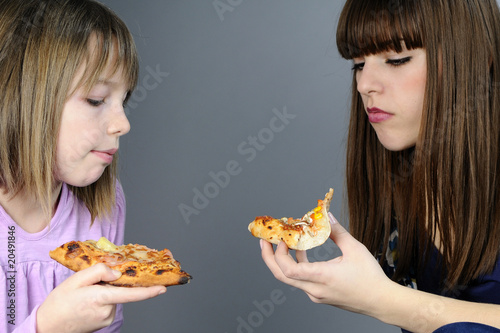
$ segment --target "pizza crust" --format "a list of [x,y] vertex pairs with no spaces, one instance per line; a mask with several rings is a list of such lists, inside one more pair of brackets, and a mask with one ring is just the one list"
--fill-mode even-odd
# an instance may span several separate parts
[[133,244],[118,246],[104,250],[98,247],[96,241],[92,240],[86,241],[72,241],[64,244],[49,253],[50,257],[70,269],[76,272],[87,268],[99,263],[104,263],[109,267],[122,273],[122,276],[116,280],[104,283],[116,286],[131,287],[146,287],[156,285],[170,286],[177,285],[187,284],[192,278],[189,274],[181,270],[180,263],[173,258],[172,254],[169,250],[165,249],[161,251],[150,249],[143,245]]
[[302,228],[283,223],[279,220],[269,216],[258,216],[250,224],[248,228],[254,237],[264,239],[273,244],[279,244],[280,241],[284,241],[290,249],[295,249],[298,243],[301,238]]
[[[307,250],[323,244],[329,237],[331,230],[328,214],[334,190],[330,188],[329,192],[325,196],[325,200],[318,200],[317,212],[310,211],[302,219],[286,218],[278,219],[268,216],[258,216],[249,224],[248,228],[252,235],[274,244],[278,244],[282,241],[286,243],[288,248],[296,250]],[[312,218],[313,214],[317,214],[321,213],[321,218]]]

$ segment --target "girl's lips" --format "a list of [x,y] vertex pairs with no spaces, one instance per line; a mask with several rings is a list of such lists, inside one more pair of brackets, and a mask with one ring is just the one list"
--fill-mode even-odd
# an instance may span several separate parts
[[103,151],[93,150],[92,153],[93,153],[104,161],[108,164],[111,164],[113,160],[113,155],[116,153],[117,149],[112,149]]
[[379,123],[384,121],[392,117],[394,115],[377,108],[367,108],[368,118],[371,123]]

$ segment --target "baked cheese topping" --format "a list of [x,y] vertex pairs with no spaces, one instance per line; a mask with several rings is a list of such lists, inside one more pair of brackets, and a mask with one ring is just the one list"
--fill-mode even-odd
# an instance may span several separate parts
[[[159,256],[164,257],[158,252],[152,251],[152,250],[146,247],[137,247],[133,249],[132,248],[124,249],[124,253],[125,251],[128,257],[129,256],[138,259],[138,261],[152,261],[156,259],[154,257],[158,257]],[[155,252],[157,255],[155,256]]]
[[[171,252],[169,250],[157,251],[149,248],[143,245],[124,245],[118,246],[114,244],[105,237],[101,237],[98,241],[94,243],[96,248],[105,252],[106,252],[106,255],[101,257],[101,261],[116,265],[132,261],[136,261],[144,263],[157,261],[160,260],[173,260]],[[173,261],[171,266],[175,266]]]

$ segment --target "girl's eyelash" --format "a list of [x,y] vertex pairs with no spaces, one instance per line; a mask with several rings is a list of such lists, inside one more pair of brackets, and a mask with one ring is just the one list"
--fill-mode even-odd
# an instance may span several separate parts
[[412,57],[408,56],[410,57],[406,57],[397,59],[388,59],[386,62],[391,65],[394,66],[399,66],[404,64],[410,61]]
[[354,71],[358,71],[363,69],[364,63],[357,63],[353,65],[352,70]]
[[122,104],[123,107],[126,108],[128,107],[128,103],[131,96],[131,93],[129,92],[127,92],[126,96]]
[[[395,59],[387,59],[386,62],[388,64],[396,67],[404,64],[410,61],[412,57],[410,56],[407,57]],[[365,63],[363,62],[359,62],[361,63],[355,63],[352,68],[353,71],[359,71],[363,69]]]
[[86,100],[88,104],[89,104],[94,107],[97,107],[103,104],[104,102],[104,100],[96,100],[87,98]]

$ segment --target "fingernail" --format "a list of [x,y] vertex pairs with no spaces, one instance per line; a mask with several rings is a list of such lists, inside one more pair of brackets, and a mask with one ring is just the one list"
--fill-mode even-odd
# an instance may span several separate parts
[[121,272],[116,270],[112,270],[113,275],[117,278],[121,277],[122,273]]
[[264,240],[260,239],[259,244],[262,251],[263,244],[263,241]]
[[160,290],[158,294],[159,295],[166,293],[166,288],[164,288]]
[[338,222],[335,218],[331,212],[328,213],[328,214],[330,221],[331,225],[334,225],[338,223]]

